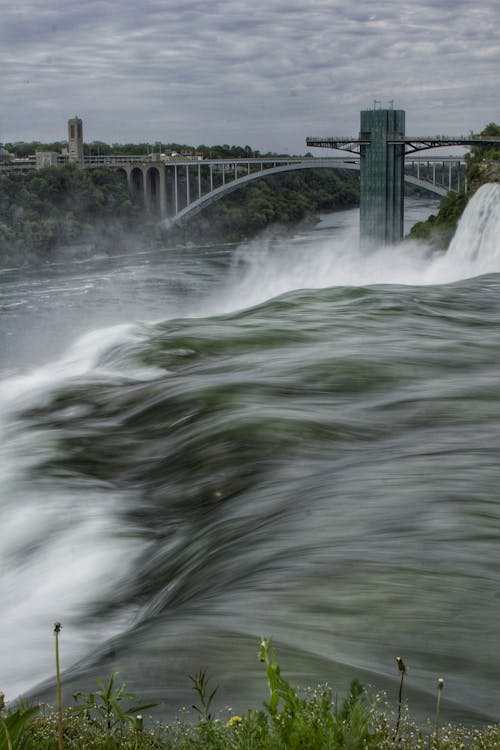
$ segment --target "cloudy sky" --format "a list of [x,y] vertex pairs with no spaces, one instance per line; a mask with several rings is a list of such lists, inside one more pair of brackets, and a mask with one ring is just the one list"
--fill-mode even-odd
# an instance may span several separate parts
[[304,153],[306,135],[357,135],[360,109],[372,108],[374,99],[406,110],[407,134],[466,134],[492,121],[500,123],[500,0],[261,0],[23,0],[2,3],[0,33],[1,86],[0,91],[0,141],[39,140],[65,140],[68,117],[82,116],[85,141],[128,142],[180,142],[194,145],[227,143],[280,152]]

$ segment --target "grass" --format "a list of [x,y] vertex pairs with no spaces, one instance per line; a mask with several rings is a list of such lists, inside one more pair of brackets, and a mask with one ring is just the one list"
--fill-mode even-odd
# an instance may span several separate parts
[[90,694],[74,693],[74,707],[55,711],[39,706],[20,705],[13,709],[6,709],[0,692],[0,750],[461,750],[500,750],[500,725],[488,726],[478,729],[455,725],[440,726],[439,720],[444,681],[438,680],[435,718],[420,728],[412,719],[403,695],[404,680],[407,670],[401,658],[397,658],[400,680],[396,706],[392,707],[381,693],[371,701],[363,686],[354,679],[346,698],[339,702],[328,685],[298,691],[283,677],[271,639],[261,638],[258,656],[264,665],[269,698],[260,709],[249,708],[244,716],[233,716],[228,709],[225,715],[212,714],[211,705],[217,689],[210,687],[206,669],[190,677],[197,702],[193,707],[198,713],[192,717],[186,714],[169,724],[144,719],[140,712],[155,705],[134,705],[137,697],[127,692],[123,683],[119,684],[113,672],[107,682],[97,681],[99,689]]

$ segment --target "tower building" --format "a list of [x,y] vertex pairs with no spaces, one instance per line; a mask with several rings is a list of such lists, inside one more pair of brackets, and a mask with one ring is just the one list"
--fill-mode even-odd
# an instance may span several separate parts
[[404,110],[382,109],[361,111],[360,153],[361,163],[361,210],[360,214],[361,236],[364,241],[376,244],[389,244],[401,241],[403,233],[405,130],[405,114]]
[[82,120],[78,117],[68,120],[68,161],[79,164],[83,164],[84,160],[83,145],[83,125]]

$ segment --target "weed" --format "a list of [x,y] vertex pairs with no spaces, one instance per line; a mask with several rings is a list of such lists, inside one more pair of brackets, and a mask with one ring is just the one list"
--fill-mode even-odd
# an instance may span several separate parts
[[201,707],[193,704],[193,708],[199,713],[201,717],[207,721],[211,721],[213,717],[210,712],[210,708],[214,697],[218,689],[217,685],[208,696],[208,680],[206,670],[201,670],[193,676],[190,675],[190,678],[193,683],[193,689],[197,694],[201,703]]
[[269,702],[266,704],[271,717],[276,717],[280,701],[281,699],[284,705],[283,710],[292,716],[300,705],[295,691],[285,679],[281,675],[280,667],[277,661],[275,650],[271,648],[272,641],[271,637],[267,640],[261,637],[259,652],[259,660],[266,664],[266,674],[270,695]]
[[396,726],[394,736],[394,742],[397,740],[400,727],[402,706],[403,686],[404,678],[407,672],[406,666],[404,663],[402,658],[398,656],[396,659],[397,664],[400,675],[400,683],[398,697],[398,710]]
[[325,686],[302,698],[298,693],[282,675],[275,651],[271,646],[271,639],[261,638],[259,658],[266,666],[266,674],[270,695],[269,702],[265,704],[270,716],[272,729],[271,734],[278,740],[278,747],[290,750],[305,748],[309,750],[321,750],[325,748],[364,750],[371,746],[372,738],[369,731],[369,710],[365,697],[365,691],[358,681],[352,681],[349,694],[340,707],[333,703],[331,689]]
[[439,726],[440,708],[442,693],[444,685],[444,681],[441,677],[438,680],[438,689],[436,705],[436,710],[434,732],[434,742],[437,748],[439,744]]
[[103,727],[109,732],[117,727],[123,729],[125,724],[135,724],[136,716],[139,711],[156,706],[156,703],[137,705],[125,708],[123,701],[134,701],[138,697],[134,694],[125,692],[126,684],[115,685],[116,675],[114,671],[106,684],[99,679],[95,680],[101,688],[88,694],[77,692],[73,694],[73,699],[80,704],[69,709],[71,713],[79,714],[91,723]]

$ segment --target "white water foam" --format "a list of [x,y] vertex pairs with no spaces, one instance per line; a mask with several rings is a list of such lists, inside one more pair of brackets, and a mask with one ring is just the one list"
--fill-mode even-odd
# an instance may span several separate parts
[[[107,486],[95,485],[79,490],[60,482],[33,478],[32,469],[57,455],[57,434],[52,430],[28,428],[21,417],[22,411],[48,403],[55,389],[89,374],[102,381],[119,367],[123,378],[122,365],[118,359],[108,365],[105,354],[125,342],[130,345],[139,338],[138,330],[128,324],[91,332],[77,341],[64,357],[25,376],[10,377],[0,383],[0,508],[2,519],[0,542],[0,598],[3,615],[0,619],[0,639],[2,655],[2,687],[9,701],[53,674],[53,622],[62,621],[64,629],[63,668],[69,666],[104,641],[129,627],[138,613],[121,607],[111,614],[100,633],[85,618],[94,603],[106,603],[126,579],[139,555],[144,552],[145,545],[119,528],[119,511],[125,497]],[[154,372],[129,372],[125,375],[154,377]]]
[[407,241],[396,245],[381,247],[369,253],[364,252],[359,248],[358,229],[351,227],[330,237],[325,237],[326,232],[318,232],[311,242],[309,234],[307,248],[300,237],[293,240],[262,236],[240,247],[236,255],[225,298],[217,297],[218,312],[226,312],[252,306],[295,289],[309,289],[339,286],[365,286],[379,284],[425,285],[449,283],[489,273],[500,272],[500,184],[489,184],[481,187],[470,201],[459,224],[454,240],[447,252],[434,251],[423,242]]

